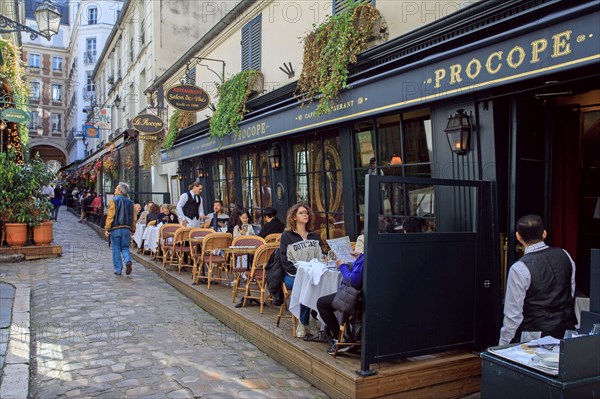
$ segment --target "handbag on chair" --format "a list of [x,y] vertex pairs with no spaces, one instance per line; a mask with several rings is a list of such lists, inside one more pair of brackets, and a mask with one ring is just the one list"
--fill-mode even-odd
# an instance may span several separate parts
[[349,313],[353,311],[360,296],[361,291],[351,286],[350,279],[348,275],[348,285],[343,285],[339,287],[337,292],[332,302],[332,307],[341,312],[345,313]]

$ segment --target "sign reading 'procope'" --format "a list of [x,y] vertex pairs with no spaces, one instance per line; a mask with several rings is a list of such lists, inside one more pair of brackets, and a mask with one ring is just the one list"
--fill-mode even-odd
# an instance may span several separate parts
[[196,112],[204,110],[210,103],[210,96],[201,88],[194,85],[186,84],[181,84],[169,88],[166,94],[167,101],[174,107],[180,110],[185,111]]
[[158,133],[163,130],[164,126],[164,122],[158,117],[154,115],[150,114],[141,114],[133,118],[132,124],[135,129],[141,133],[149,134],[153,134]]

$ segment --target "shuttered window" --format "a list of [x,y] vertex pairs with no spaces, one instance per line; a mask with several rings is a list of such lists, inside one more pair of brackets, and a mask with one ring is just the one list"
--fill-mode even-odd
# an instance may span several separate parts
[[[333,14],[337,14],[344,10],[348,6],[349,0],[333,0]],[[353,0],[357,3],[371,4],[375,7],[375,0]]]
[[261,22],[262,20],[261,15],[259,15],[242,28],[242,70],[255,70],[260,71],[261,67]]

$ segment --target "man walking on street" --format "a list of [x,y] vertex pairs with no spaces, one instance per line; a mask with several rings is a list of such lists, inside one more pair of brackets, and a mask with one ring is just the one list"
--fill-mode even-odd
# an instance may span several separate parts
[[112,252],[114,271],[115,275],[122,275],[123,258],[125,262],[127,275],[131,274],[132,268],[132,262],[129,247],[130,247],[131,233],[135,231],[136,220],[136,216],[134,212],[134,203],[127,196],[129,189],[129,185],[121,181],[116,187],[114,192],[115,196],[109,200],[107,218],[106,216],[105,232],[106,238],[110,237],[110,241],[112,245]]
[[537,215],[527,215],[518,220],[516,228],[516,238],[525,248],[525,254],[521,259],[511,266],[508,277],[505,302],[503,327],[501,328],[499,344],[504,345],[521,341],[521,333],[540,332],[542,337],[548,335],[561,339],[566,329],[573,329],[577,322],[574,310],[575,276],[575,264],[567,252],[560,248],[550,248],[543,242],[547,234],[541,217]]

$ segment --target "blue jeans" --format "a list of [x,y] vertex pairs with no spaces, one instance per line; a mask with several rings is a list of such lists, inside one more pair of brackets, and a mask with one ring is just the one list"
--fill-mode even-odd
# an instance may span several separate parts
[[53,219],[56,221],[59,213],[60,207],[60,205],[54,205],[54,208],[52,214]]
[[[301,324],[305,326],[309,325],[310,317],[310,308],[306,306],[301,304],[300,307],[300,320]],[[295,280],[295,276],[291,276],[286,273],[284,276],[284,282],[287,289],[292,289]]]
[[122,273],[123,261],[126,263],[131,261],[130,248],[131,231],[126,228],[121,228],[110,231],[110,235],[112,250],[112,254],[114,270],[117,273]]

